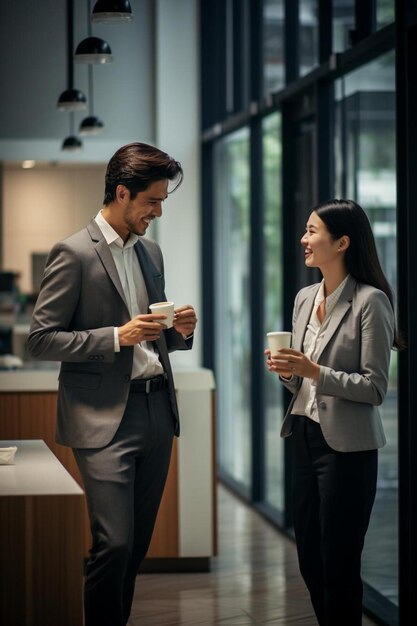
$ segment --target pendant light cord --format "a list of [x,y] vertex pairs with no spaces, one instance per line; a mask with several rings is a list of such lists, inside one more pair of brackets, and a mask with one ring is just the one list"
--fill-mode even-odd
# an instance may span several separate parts
[[73,17],[73,0],[67,0],[67,70],[68,74],[67,78],[68,82],[68,89],[73,89],[74,81],[74,75],[72,55],[73,51],[73,34],[74,30]]

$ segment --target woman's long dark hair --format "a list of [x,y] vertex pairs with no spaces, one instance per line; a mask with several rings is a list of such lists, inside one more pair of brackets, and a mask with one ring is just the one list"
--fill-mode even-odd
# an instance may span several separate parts
[[[352,200],[332,199],[316,206],[313,210],[325,224],[333,239],[338,239],[345,235],[349,237],[350,244],[345,253],[345,262],[347,271],[358,282],[370,285],[384,292],[387,296],[394,311],[394,300],[391,288],[384,274],[379,261],[374,237],[368,217],[362,208]],[[397,330],[394,337],[394,347],[398,349],[404,348],[405,344]]]

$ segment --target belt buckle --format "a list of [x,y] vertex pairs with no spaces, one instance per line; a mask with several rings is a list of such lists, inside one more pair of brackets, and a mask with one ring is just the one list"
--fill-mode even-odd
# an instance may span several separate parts
[[145,385],[145,393],[148,394],[151,392],[151,379],[147,379]]

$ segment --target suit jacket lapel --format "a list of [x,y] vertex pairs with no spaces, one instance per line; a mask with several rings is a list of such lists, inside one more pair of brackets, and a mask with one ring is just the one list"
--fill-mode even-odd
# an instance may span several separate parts
[[100,229],[95,220],[92,220],[87,227],[87,229],[91,237],[93,242],[95,242],[95,249],[106,271],[123,301],[128,311],[128,307],[127,303],[114,260],[109,247]]
[[161,300],[161,296],[157,292],[155,285],[154,278],[156,268],[154,266],[150,257],[141,241],[139,239],[134,247],[142,272],[145,284],[148,294],[149,302],[150,304]]
[[[155,267],[150,257],[143,244],[139,239],[134,247],[141,267],[144,280],[148,294],[149,303],[157,302],[161,300],[161,295],[157,291],[154,280],[155,272],[158,271]],[[168,351],[164,332],[162,332],[160,338],[154,342],[157,348],[162,365],[165,371],[170,370]]]
[[339,299],[332,312],[326,329],[323,337],[321,341],[319,350],[316,359],[318,361],[325,348],[341,323],[347,311],[351,308],[353,295],[356,286],[356,282],[350,275],[348,280],[339,298]]

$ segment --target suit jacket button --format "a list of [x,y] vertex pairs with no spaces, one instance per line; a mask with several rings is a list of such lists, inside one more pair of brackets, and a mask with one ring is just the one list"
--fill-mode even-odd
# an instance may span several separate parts
[[327,407],[326,403],[324,401],[320,401],[319,403],[319,407],[323,409],[326,409]]
[[124,380],[127,382],[131,381],[130,380],[130,375],[127,374],[124,376]]

